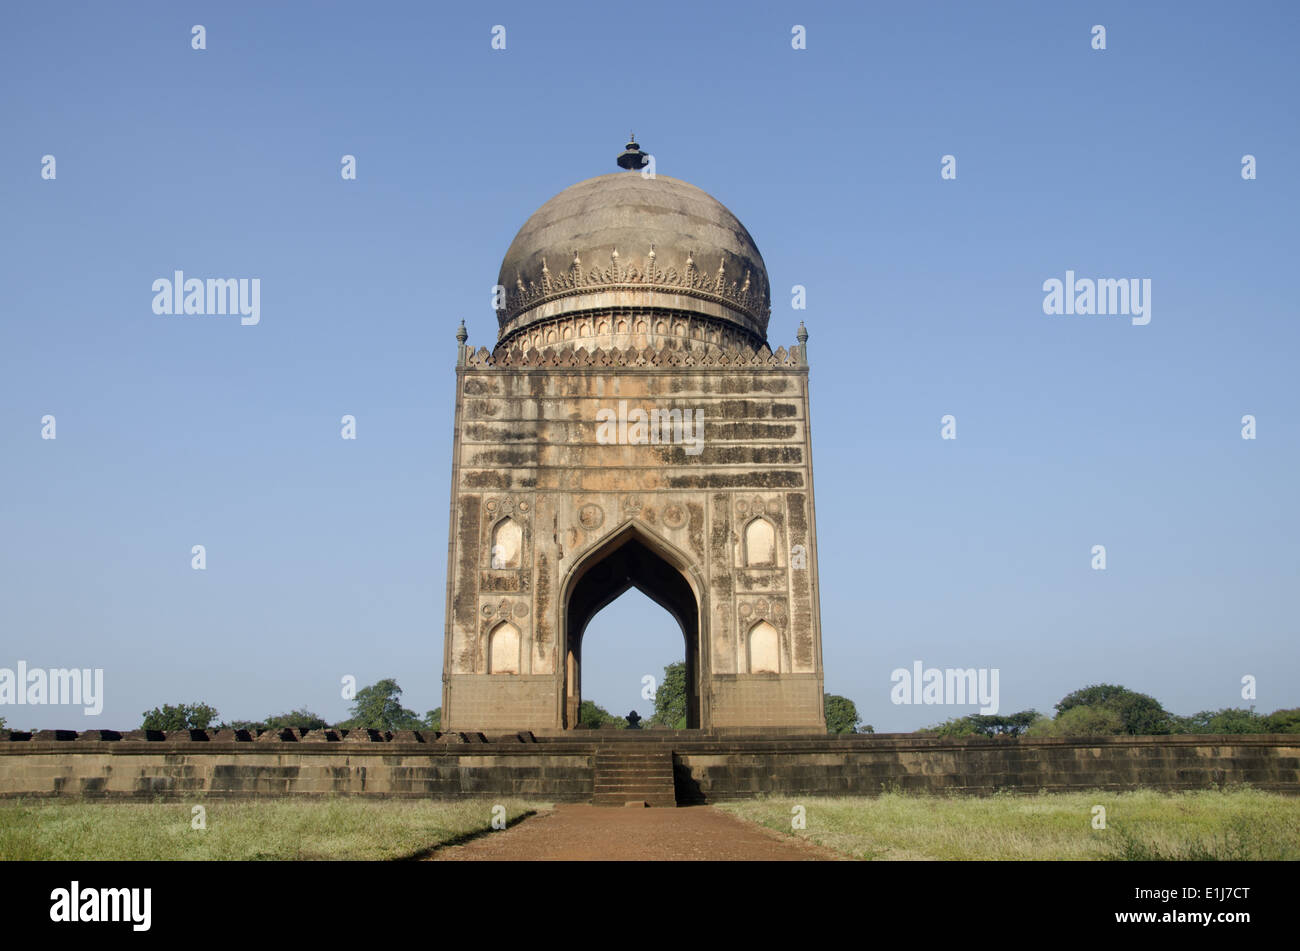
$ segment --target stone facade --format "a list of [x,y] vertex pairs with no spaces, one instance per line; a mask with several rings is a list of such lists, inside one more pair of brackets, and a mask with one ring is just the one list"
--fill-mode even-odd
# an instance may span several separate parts
[[[598,347],[461,351],[458,363],[443,722],[453,730],[556,730],[574,726],[581,694],[581,633],[595,612],[634,584],[673,613],[683,627],[692,692],[688,726],[822,729],[822,671],[805,344],[785,351],[648,346],[608,352]],[[599,412],[637,420],[636,411],[692,411],[702,429],[698,446],[669,442],[601,442]],[[612,559],[619,569],[601,579],[601,564]]]

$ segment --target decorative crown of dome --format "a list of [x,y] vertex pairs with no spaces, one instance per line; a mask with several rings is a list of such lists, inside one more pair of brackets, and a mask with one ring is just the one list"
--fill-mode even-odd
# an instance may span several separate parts
[[630,171],[600,176],[575,184],[546,202],[521,228],[503,259],[498,282],[505,290],[503,305],[497,310],[501,342],[536,324],[585,313],[687,313],[710,323],[737,326],[759,346],[765,341],[770,309],[769,283],[762,257],[745,227],[726,207],[697,187],[667,176],[650,176],[638,171],[650,161],[632,140],[618,162]]

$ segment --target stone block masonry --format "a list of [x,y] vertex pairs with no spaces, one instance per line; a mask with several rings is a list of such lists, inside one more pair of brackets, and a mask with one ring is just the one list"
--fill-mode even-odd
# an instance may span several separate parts
[[356,731],[270,731],[255,735],[243,731],[117,732],[100,730],[79,734],[72,731],[0,732],[0,798],[63,797],[117,800],[355,796],[447,800],[517,796],[550,802],[592,802],[598,758],[618,754],[642,760],[670,754],[678,804],[769,796],[872,796],[887,790],[982,795],[1004,790],[1195,790],[1246,784],[1264,790],[1300,795],[1300,735],[1265,735],[996,739],[942,738],[911,735],[757,735],[715,731],[572,731],[550,735]]
[[[705,729],[744,726],[816,732],[824,727],[806,348],[718,346],[690,334],[706,332],[683,317],[666,328],[681,331],[680,346],[601,349],[586,338],[576,346],[461,348],[458,364],[442,724],[454,730],[550,730],[576,727],[581,696],[582,634],[590,617],[631,582],[668,609],[682,627],[689,685],[688,727]],[[677,444],[661,418],[690,412],[692,442]],[[574,334],[584,333],[583,318],[572,318]]]

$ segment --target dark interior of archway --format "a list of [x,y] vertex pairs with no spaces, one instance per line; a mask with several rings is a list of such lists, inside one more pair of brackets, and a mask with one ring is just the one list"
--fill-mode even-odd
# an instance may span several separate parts
[[[573,588],[568,605],[568,642],[576,664],[580,667],[583,635],[592,618],[601,610],[634,586],[670,613],[680,626],[686,643],[687,705],[687,728],[699,727],[698,668],[698,609],[694,592],[679,570],[637,539],[630,538],[588,569]],[[571,713],[566,718],[568,727],[574,725]],[[575,671],[575,680],[581,685],[580,675]],[[579,691],[574,691],[576,705]]]

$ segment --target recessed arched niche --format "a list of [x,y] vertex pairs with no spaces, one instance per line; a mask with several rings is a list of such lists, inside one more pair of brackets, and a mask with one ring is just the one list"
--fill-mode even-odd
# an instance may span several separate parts
[[776,563],[776,536],[774,527],[765,519],[760,517],[751,520],[745,528],[744,537],[744,561],[746,566],[761,567],[773,567]]
[[775,627],[767,621],[759,621],[749,630],[747,647],[748,669],[750,673],[780,673],[779,634]]
[[501,622],[489,633],[488,648],[488,674],[520,674],[520,646],[521,638],[519,629],[509,622]]
[[491,568],[496,569],[510,569],[520,567],[521,562],[523,533],[518,523],[512,518],[507,517],[499,522],[493,529],[491,541]]

